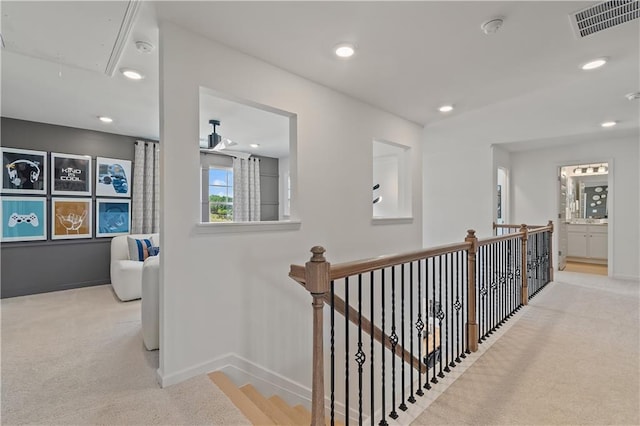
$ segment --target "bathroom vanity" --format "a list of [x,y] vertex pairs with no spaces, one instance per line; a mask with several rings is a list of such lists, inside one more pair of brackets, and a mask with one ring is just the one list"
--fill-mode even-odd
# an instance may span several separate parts
[[600,221],[592,221],[595,223],[567,223],[567,229],[568,241],[567,260],[606,264],[608,256],[608,224]]

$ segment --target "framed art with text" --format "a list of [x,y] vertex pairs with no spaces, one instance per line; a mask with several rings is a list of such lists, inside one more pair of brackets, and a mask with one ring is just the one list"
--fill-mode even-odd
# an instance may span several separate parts
[[97,157],[96,162],[96,196],[125,197],[130,197],[131,171],[131,161],[127,160]]
[[88,238],[92,238],[92,200],[89,198],[52,198],[51,217],[51,221],[52,239],[65,239]]
[[1,202],[0,215],[2,218],[2,233],[1,242],[46,240],[47,236],[46,197],[1,197]]
[[66,195],[91,196],[91,157],[85,155],[63,154],[51,152],[51,180],[52,184],[51,191],[51,195]]
[[96,237],[110,237],[120,235],[125,235],[130,233],[131,219],[131,200],[109,199],[104,198],[96,200]]
[[47,153],[43,151],[37,151],[13,148],[3,147],[0,150],[2,157],[2,172],[0,185],[2,193],[31,194],[39,194],[46,195],[47,187],[47,172],[46,168],[47,160]]

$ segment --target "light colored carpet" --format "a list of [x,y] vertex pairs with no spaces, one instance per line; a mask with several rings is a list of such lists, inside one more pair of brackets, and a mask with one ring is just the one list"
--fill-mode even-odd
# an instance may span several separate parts
[[569,424],[574,425],[596,424],[640,425],[640,373],[639,282],[614,280],[607,277],[566,272],[556,273],[556,282],[549,285],[535,297],[519,319],[505,334],[415,420],[414,425],[456,424],[463,425]]
[[109,286],[92,287],[2,300],[1,378],[2,382],[1,424],[79,424],[140,425],[163,424],[181,425],[194,424],[249,424],[247,420],[216,386],[204,375],[161,390],[155,379],[158,362],[158,351],[146,351],[142,342],[140,315],[140,301],[119,302]]

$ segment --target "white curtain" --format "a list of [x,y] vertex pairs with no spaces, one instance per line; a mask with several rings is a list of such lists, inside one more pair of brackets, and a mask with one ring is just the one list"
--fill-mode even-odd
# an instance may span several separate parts
[[159,148],[158,143],[141,141],[136,141],[135,146],[134,168],[133,179],[132,223],[131,230],[132,234],[147,233],[159,233]]
[[260,206],[261,202],[260,197],[260,176],[259,159],[253,158],[246,159],[234,158],[233,161],[234,196],[233,203],[233,219],[235,222],[250,221],[260,221]]

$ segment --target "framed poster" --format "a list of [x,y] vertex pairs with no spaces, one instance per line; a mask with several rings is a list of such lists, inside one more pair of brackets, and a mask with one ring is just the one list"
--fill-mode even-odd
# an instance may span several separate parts
[[0,214],[2,218],[2,242],[47,240],[46,197],[1,197],[1,203]]
[[80,155],[55,153],[51,152],[51,195],[66,195],[91,196],[91,157]]
[[3,147],[0,151],[2,154],[2,162],[1,189],[3,193],[38,194],[46,195],[47,187],[47,172],[46,167],[47,153],[43,151],[37,151],[20,149]]
[[92,238],[92,200],[89,198],[52,198],[51,221],[52,239],[61,239]]
[[96,162],[96,196],[126,197],[130,197],[131,167],[131,161],[127,160],[106,158],[102,157],[97,157]]
[[110,237],[120,235],[125,235],[130,233],[131,219],[131,200],[107,199],[96,199],[96,237]]

